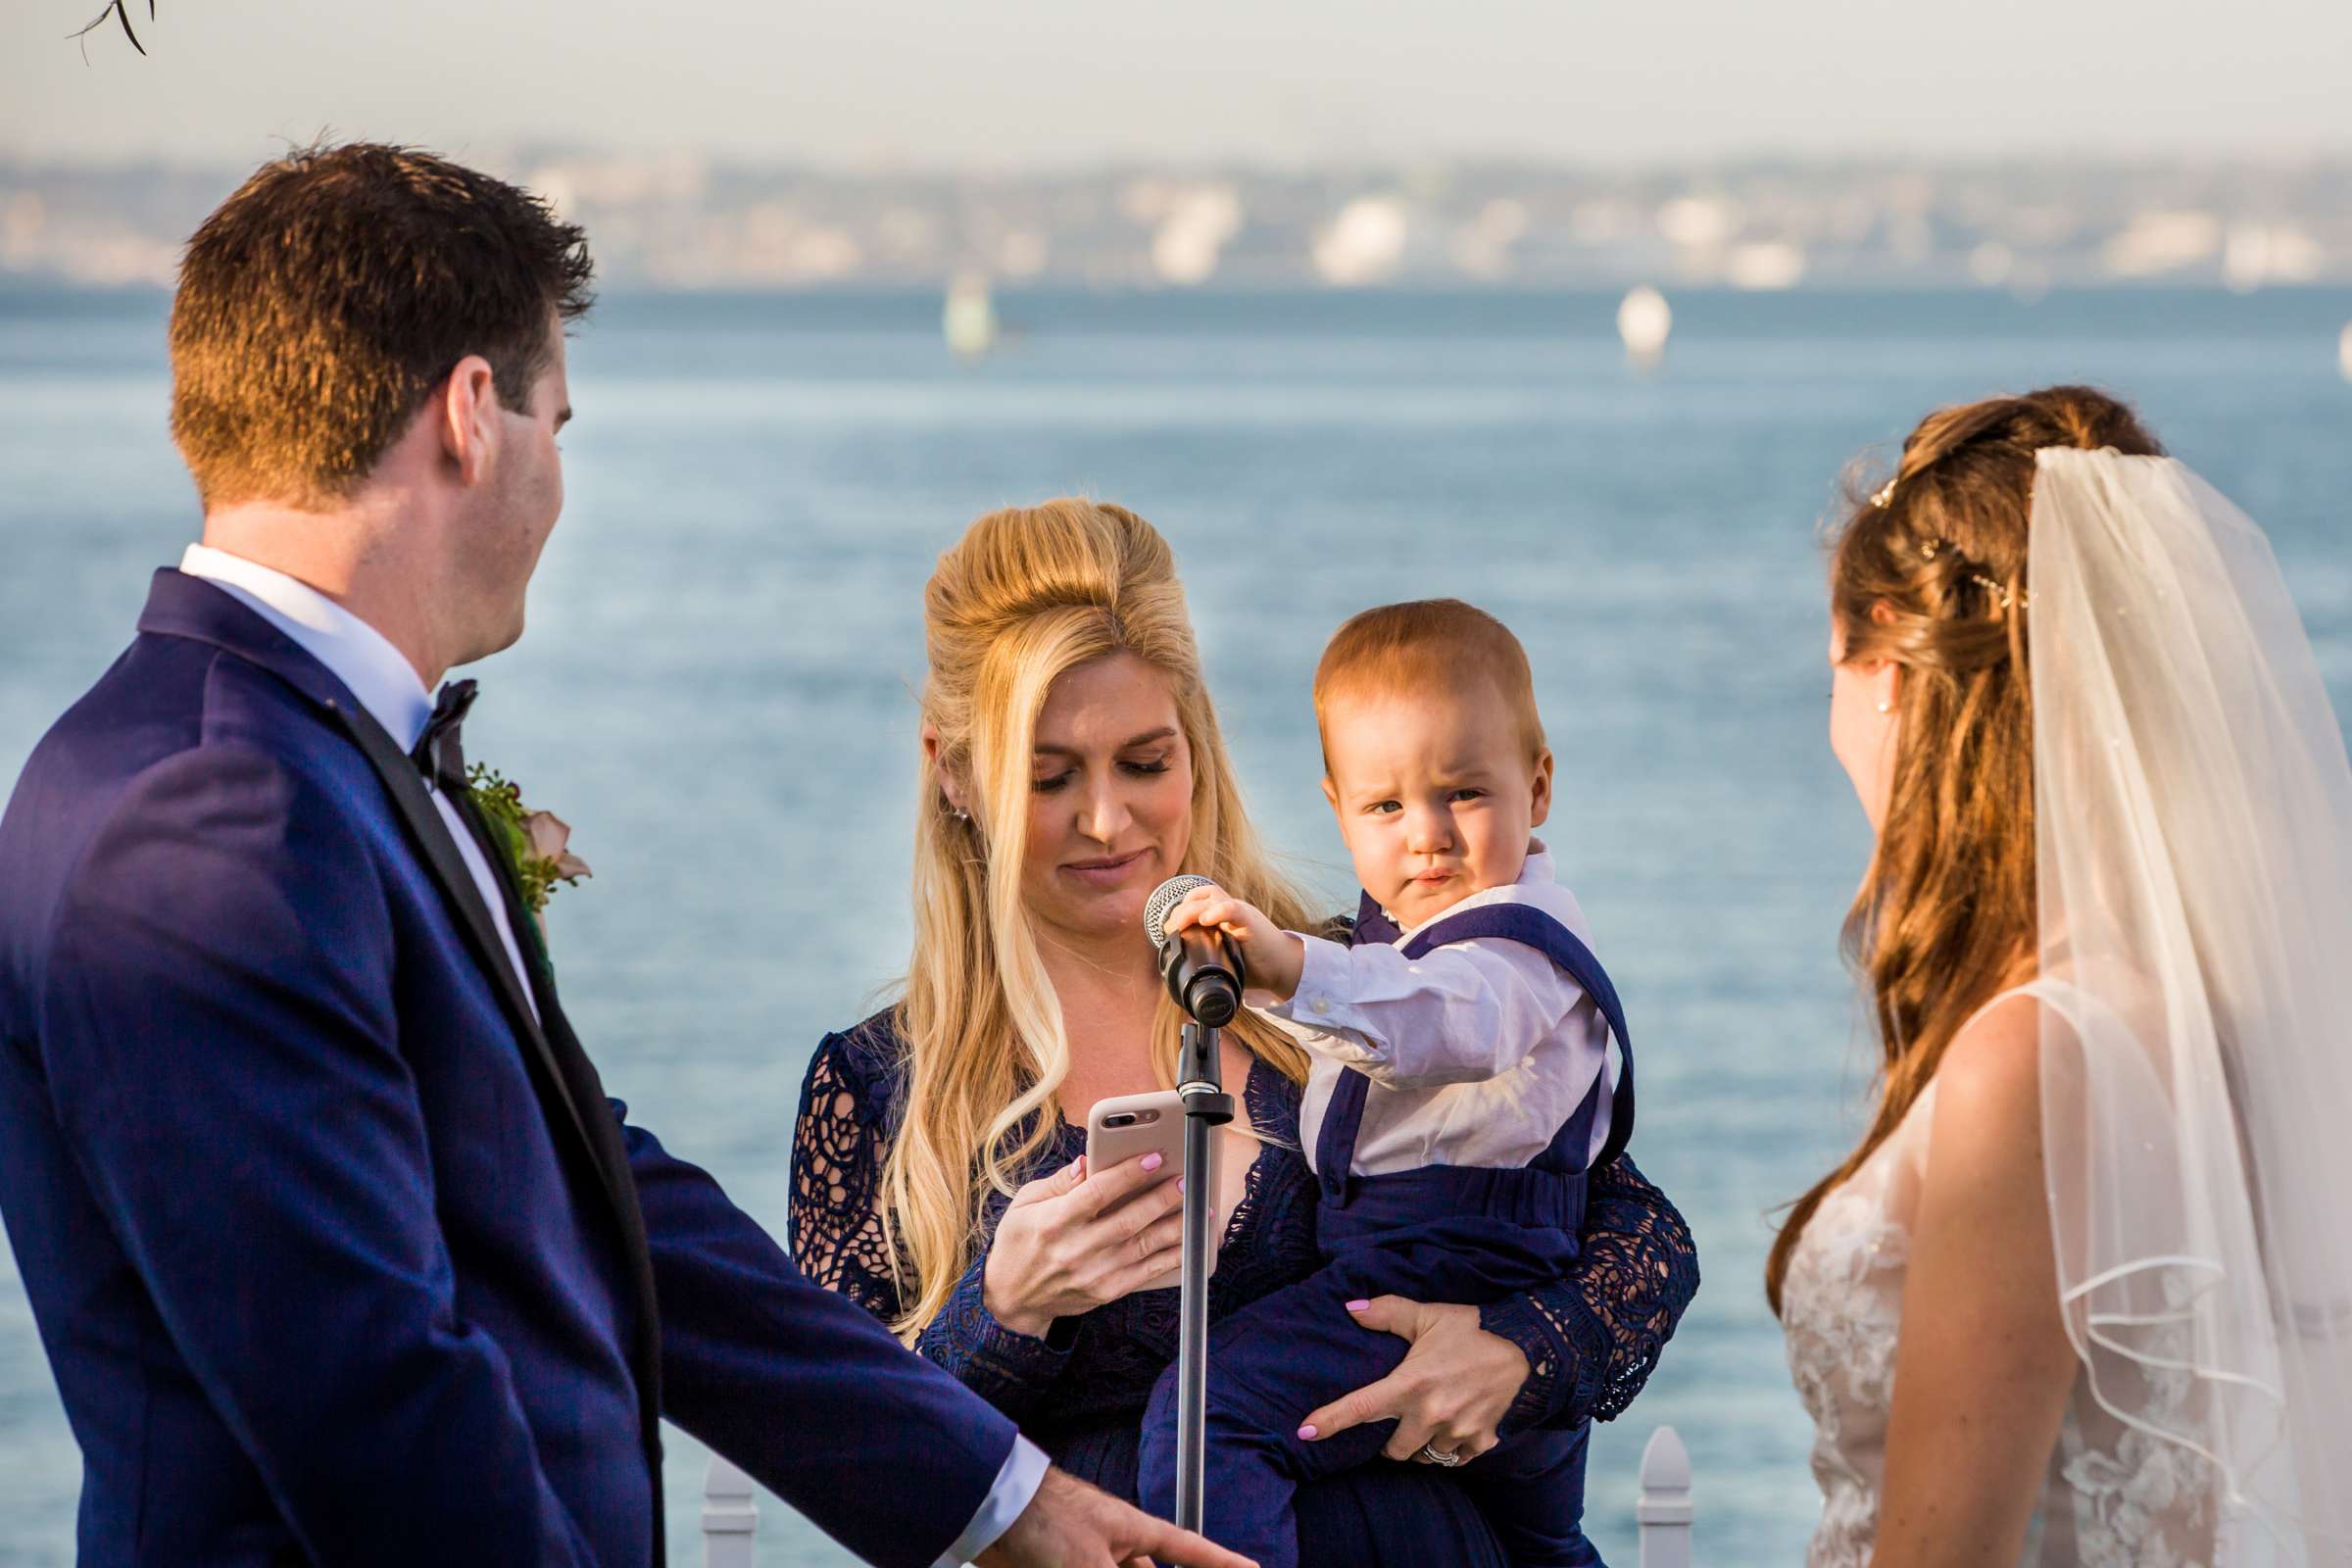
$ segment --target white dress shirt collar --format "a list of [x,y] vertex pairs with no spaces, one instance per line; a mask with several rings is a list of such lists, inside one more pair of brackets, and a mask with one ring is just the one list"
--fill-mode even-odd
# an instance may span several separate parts
[[333,673],[404,751],[413,748],[432,714],[434,700],[407,659],[374,627],[314,588],[281,571],[201,543],[188,545],[177,569],[222,588],[276,627]]

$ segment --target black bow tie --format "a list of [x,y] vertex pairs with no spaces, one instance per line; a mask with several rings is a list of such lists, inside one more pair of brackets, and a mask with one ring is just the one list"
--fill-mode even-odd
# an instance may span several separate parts
[[461,738],[462,724],[477,694],[477,682],[470,678],[445,684],[440,691],[431,716],[410,756],[425,778],[449,788],[462,791],[466,785],[466,769]]

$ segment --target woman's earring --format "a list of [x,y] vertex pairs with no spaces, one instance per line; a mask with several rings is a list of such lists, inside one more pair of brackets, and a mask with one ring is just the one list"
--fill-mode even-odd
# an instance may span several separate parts
[[959,821],[967,823],[972,819],[968,808],[955,808],[952,814]]
[[1876,704],[1876,711],[1882,714],[1889,713],[1892,710],[1892,702],[1883,701]]

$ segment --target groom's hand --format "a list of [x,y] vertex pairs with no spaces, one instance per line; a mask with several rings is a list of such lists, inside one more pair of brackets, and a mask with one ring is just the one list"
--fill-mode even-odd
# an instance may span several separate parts
[[1157,1564],[1186,1568],[1257,1568],[1254,1563],[1126,1504],[1055,1468],[1049,1471],[1028,1506],[997,1543],[976,1559],[980,1568],[1156,1568]]

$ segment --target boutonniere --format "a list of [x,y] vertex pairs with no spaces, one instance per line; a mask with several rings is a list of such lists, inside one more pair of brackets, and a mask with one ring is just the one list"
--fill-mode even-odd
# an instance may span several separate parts
[[468,792],[501,848],[521,902],[535,918],[541,915],[554,892],[592,875],[589,864],[567,850],[570,827],[551,811],[526,808],[518,786],[484,764],[474,763],[467,770]]

